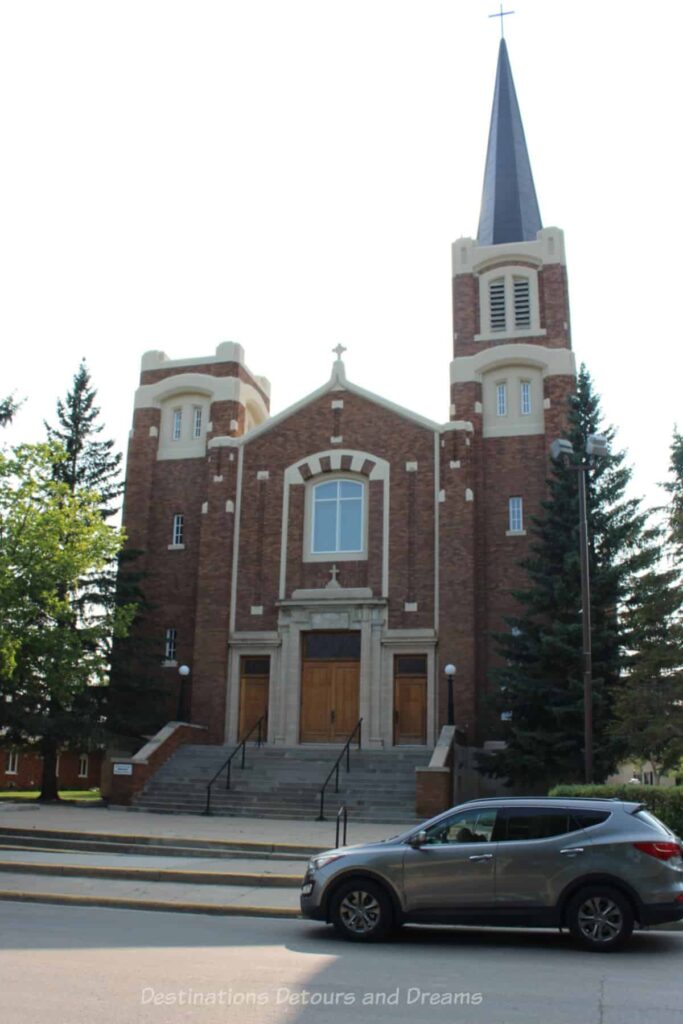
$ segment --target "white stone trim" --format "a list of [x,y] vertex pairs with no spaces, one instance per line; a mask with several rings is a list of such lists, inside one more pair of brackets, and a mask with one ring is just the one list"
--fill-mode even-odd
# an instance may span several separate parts
[[331,409],[344,409],[344,403],[343,399],[335,399],[331,401]]
[[[300,468],[307,464],[314,478],[322,474],[321,459],[329,458],[332,471],[336,473],[346,472],[358,475],[367,480],[381,480],[383,484],[383,504],[384,508],[382,552],[382,597],[388,596],[389,588],[389,524],[390,502],[390,465],[386,460],[372,453],[349,449],[343,450],[336,449],[309,454],[302,457],[285,469],[283,476],[283,502],[281,532],[279,599],[284,600],[286,596],[287,541],[289,530],[289,490],[291,486],[305,486],[308,482],[301,476]],[[312,560],[318,561],[350,560],[344,557],[345,553],[336,553]],[[371,460],[374,464],[369,477],[360,472],[366,460]],[[341,471],[342,457],[351,456],[351,468]],[[367,516],[368,501],[366,501],[363,515]],[[352,558],[359,560],[359,555],[353,554]],[[306,541],[305,536],[301,539],[305,546]]]
[[404,602],[404,612],[418,612],[418,602]]
[[232,574],[230,593],[230,620],[229,627],[231,635],[235,630],[236,614],[237,583],[239,556],[240,527],[242,492],[243,468],[243,448],[239,447],[236,486],[236,505],[233,536],[233,551]]
[[434,440],[434,568],[433,594],[434,616],[434,630],[438,630],[440,607],[439,603],[440,581],[440,507],[442,490],[440,474],[441,470],[440,439],[436,434]]
[[535,240],[528,241],[481,246],[472,238],[459,238],[452,245],[452,277],[464,274],[478,273],[491,264],[521,259],[539,266],[557,264],[566,265],[563,231],[555,226],[540,229]]
[[270,475],[268,470],[257,471],[256,477],[257,481],[268,481]]
[[167,544],[167,550],[172,551],[176,551],[185,550],[185,543],[175,544]]
[[415,461],[406,462],[405,467],[406,472],[417,472],[418,468],[418,463]]
[[481,384],[484,373],[502,367],[521,367],[526,366],[539,369],[543,377],[563,375],[576,376],[575,356],[571,350],[563,348],[558,349],[535,345],[516,343],[510,343],[496,346],[468,357],[460,356],[452,360],[450,366],[450,384],[477,382]]
[[263,616],[263,606],[251,606],[250,611],[251,616]]

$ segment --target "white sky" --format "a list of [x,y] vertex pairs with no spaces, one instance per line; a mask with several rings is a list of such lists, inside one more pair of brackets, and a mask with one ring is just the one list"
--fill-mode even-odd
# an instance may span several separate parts
[[[346,370],[351,380],[433,419],[447,421],[451,347],[450,242],[476,233],[499,34],[494,0],[165,0],[3,1],[0,7],[0,281],[1,395],[13,390],[27,401],[6,440],[37,440],[83,356],[87,357],[109,435],[125,448],[142,352],[161,347],[172,359],[211,354],[222,340],[240,341],[251,369],[270,378],[275,413],[326,381],[337,342],[347,345]],[[678,318],[681,162],[680,0],[572,0],[515,0],[505,29],[544,224],[565,229],[570,281],[574,348],[594,376],[608,421],[616,425],[636,471],[636,492],[660,502],[673,425],[680,416],[681,322]]]

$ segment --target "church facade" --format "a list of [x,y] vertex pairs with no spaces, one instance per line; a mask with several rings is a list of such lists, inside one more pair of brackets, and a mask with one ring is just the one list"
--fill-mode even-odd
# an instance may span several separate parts
[[124,521],[130,547],[139,551],[149,609],[144,628],[160,653],[159,675],[179,697],[177,717],[208,728],[211,742],[234,744],[262,717],[268,743],[282,746],[343,743],[361,718],[364,747],[433,746],[448,715],[447,663],[454,665],[455,722],[474,746],[495,734],[491,672],[496,659],[493,635],[515,609],[511,592],[524,581],[519,562],[528,552],[528,524],[545,494],[550,442],[563,433],[576,371],[570,341],[567,277],[562,232],[541,222],[505,41],[501,41],[478,237],[458,239],[452,246],[453,326],[449,421],[435,423],[349,381],[339,346],[330,377],[319,389],[276,416],[269,415],[270,385],[247,367],[241,345],[225,342],[210,356],[171,360],[161,351],[143,356],[128,455]]

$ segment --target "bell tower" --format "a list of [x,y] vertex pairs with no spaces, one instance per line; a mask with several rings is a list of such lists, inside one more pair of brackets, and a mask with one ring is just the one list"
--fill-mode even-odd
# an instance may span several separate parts
[[524,584],[525,574],[518,564],[529,552],[529,524],[545,495],[550,443],[563,432],[575,377],[575,362],[571,348],[568,291],[563,232],[558,228],[543,226],[505,40],[501,39],[499,53],[477,238],[459,238],[452,246],[453,316],[454,354],[450,369],[452,424],[470,424],[469,439],[449,464],[458,466],[471,504],[462,517],[474,553],[471,571],[463,584],[472,596],[473,648],[470,655],[473,677],[465,717],[478,723],[474,732],[479,742],[491,735],[490,671],[496,660],[493,633],[506,630],[505,617],[517,611],[512,592]]

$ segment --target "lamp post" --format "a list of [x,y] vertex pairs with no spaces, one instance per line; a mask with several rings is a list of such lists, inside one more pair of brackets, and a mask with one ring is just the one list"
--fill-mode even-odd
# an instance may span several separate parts
[[183,721],[186,716],[185,713],[185,682],[190,674],[190,666],[183,664],[178,667],[178,673],[180,677],[180,685],[178,699],[178,705],[177,716],[179,721]]
[[588,533],[586,474],[594,457],[603,457],[608,455],[608,439],[603,435],[588,435],[585,453],[580,453],[581,461],[577,464],[570,461],[575,455],[574,448],[568,440],[558,439],[551,444],[551,457],[557,461],[562,460],[569,468],[576,469],[578,476],[579,517],[582,624],[584,713],[584,770],[586,783],[593,782],[593,705],[592,682],[592,642],[590,596],[590,571]]
[[444,671],[447,678],[447,697],[448,701],[447,708],[447,725],[455,725],[454,712],[453,681],[456,673],[456,667],[451,662],[445,666]]

